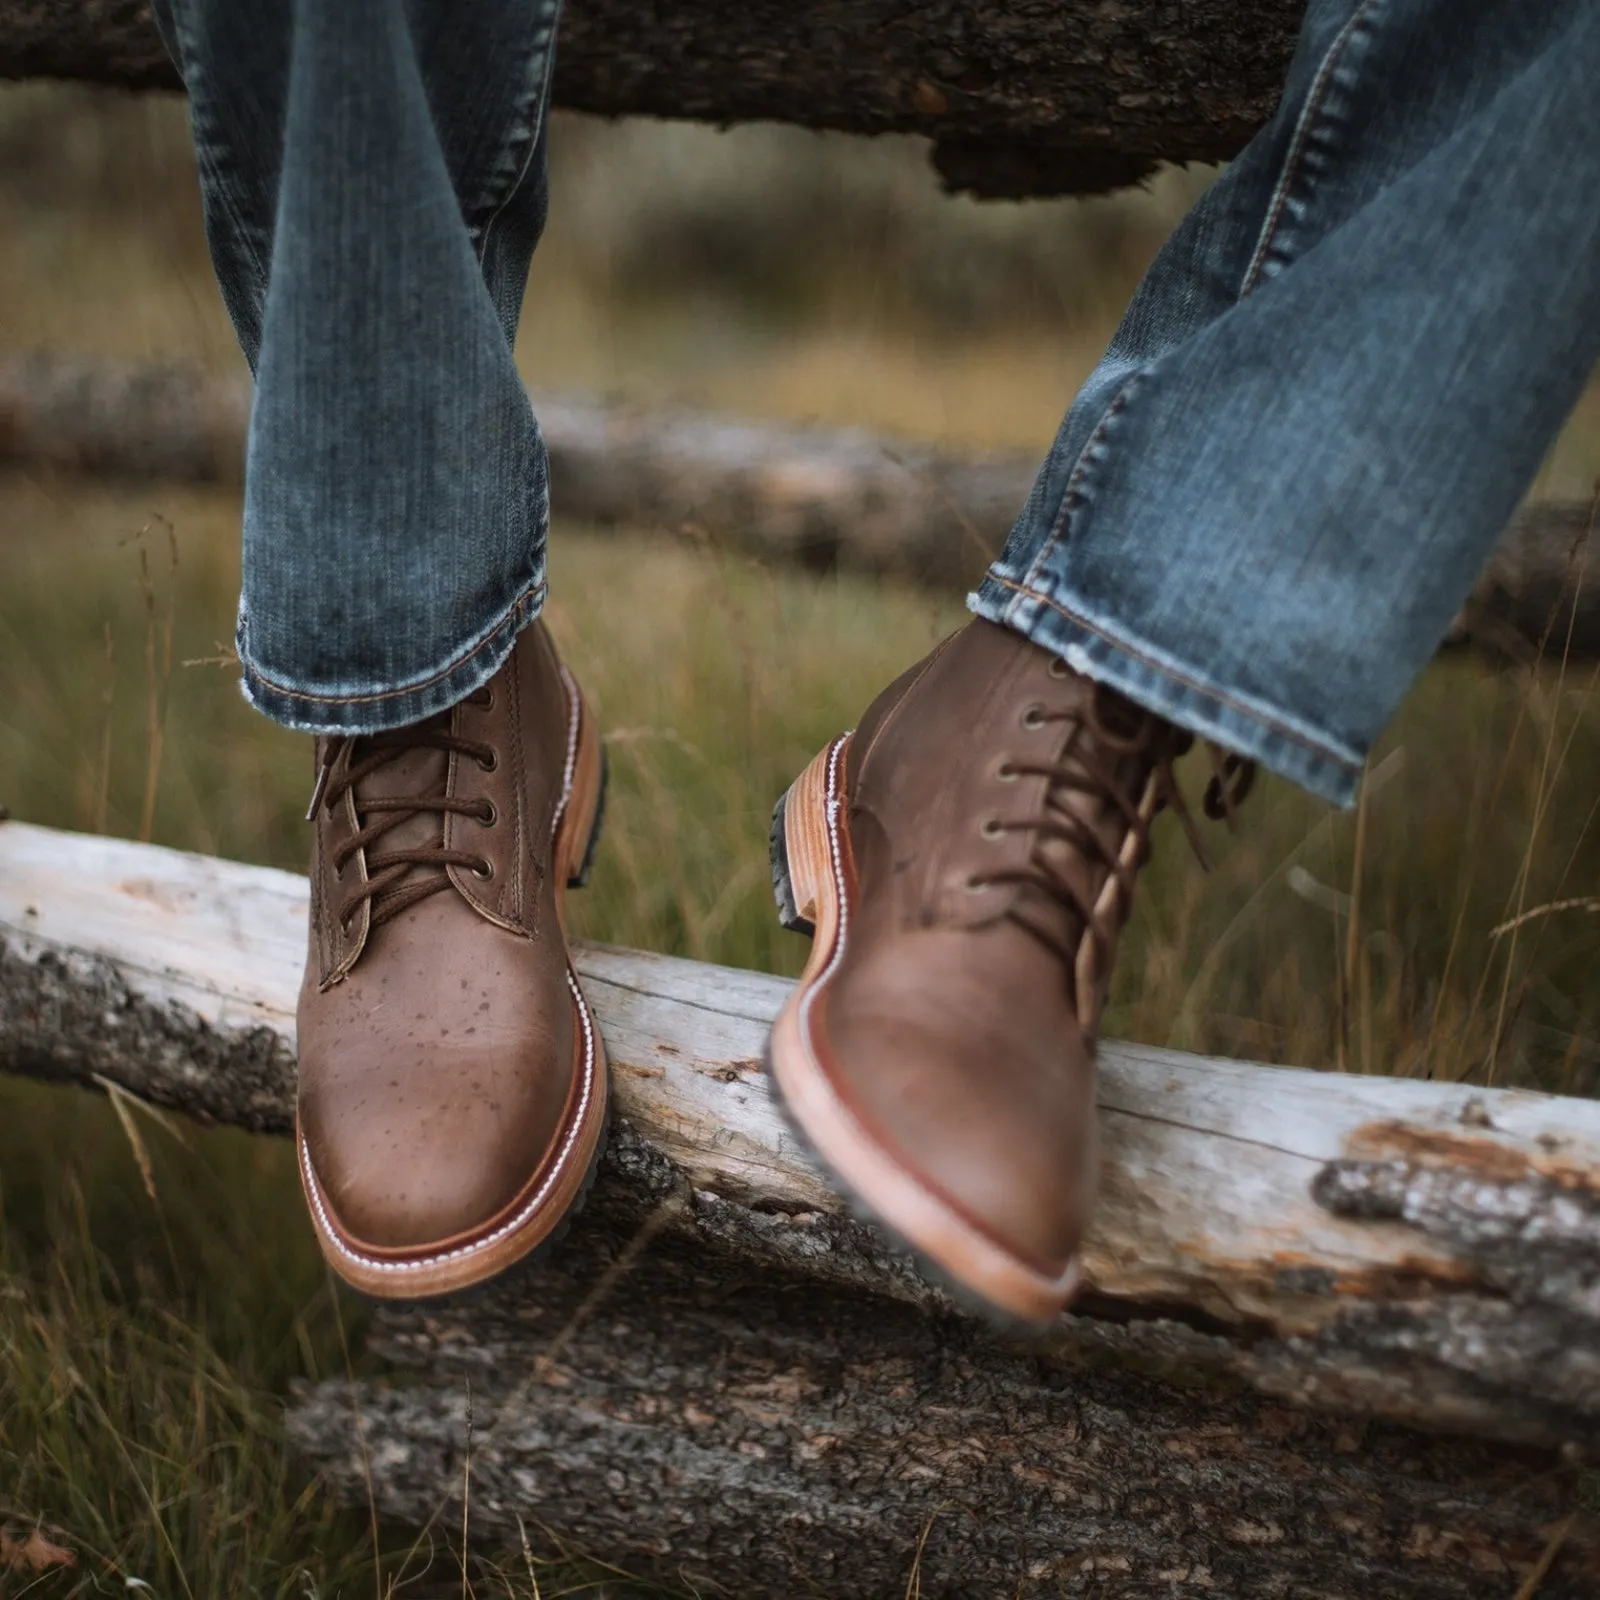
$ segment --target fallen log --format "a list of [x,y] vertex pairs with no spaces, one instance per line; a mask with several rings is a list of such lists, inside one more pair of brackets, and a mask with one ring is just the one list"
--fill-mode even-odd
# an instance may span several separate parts
[[[964,455],[872,434],[650,410],[574,394],[540,394],[535,402],[550,455],[553,504],[561,516],[591,525],[690,527],[717,545],[817,570],[846,569],[893,575],[933,586],[966,587],[999,549],[1029,491],[1038,463],[1031,455]],[[50,352],[0,354],[0,461],[116,477],[235,485],[241,480],[250,400],[249,382],[182,365],[118,366]],[[1446,642],[1476,647],[1498,659],[1530,658],[1541,645],[1575,660],[1600,660],[1600,529],[1586,504],[1533,503],[1516,517]]]
[[[1003,5],[945,0],[908,6],[900,0],[813,0],[791,5],[718,0],[641,7],[626,0],[568,0],[560,27],[553,92],[556,105],[606,115],[643,114],[711,122],[781,121],[864,134],[907,131],[931,138],[935,162],[950,187],[996,196],[1093,192],[1136,182],[1161,161],[1220,161],[1235,154],[1272,111],[1288,66],[1301,6],[1294,0],[1009,0]],[[181,87],[154,27],[147,0],[27,0],[0,10],[0,78],[61,77],[149,90]]]
[[[761,1082],[761,1042],[787,986],[774,977],[592,946],[577,956],[614,1064],[617,1131],[591,1206],[550,1260],[470,1304],[381,1310],[371,1344],[395,1375],[308,1386],[290,1407],[290,1437],[340,1496],[418,1524],[455,1505],[470,1450],[472,1526],[487,1540],[543,1528],[620,1565],[786,1600],[813,1584],[845,1600],[906,1593],[914,1560],[921,1595],[1312,1596],[1506,1600],[1575,1502],[1577,1471],[1600,1450],[1600,1104],[1520,1092],[1264,1067],[1108,1042],[1101,1077],[1104,1195],[1087,1250],[1087,1294],[1046,1338],[1018,1346],[963,1315],[844,1207],[786,1131]],[[124,1089],[154,1103],[263,1132],[289,1130],[306,885],[291,874],[12,823],[0,826],[0,1070]],[[1538,1593],[1546,1600],[1592,1594],[1600,1574],[1600,1537],[1579,1525]]]

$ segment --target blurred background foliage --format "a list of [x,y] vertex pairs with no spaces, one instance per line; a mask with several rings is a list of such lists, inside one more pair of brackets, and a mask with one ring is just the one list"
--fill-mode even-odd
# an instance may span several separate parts
[[[1169,170],[1146,190],[1094,201],[987,205],[942,196],[915,140],[868,144],[765,126],[732,131],[558,117],[552,133],[552,223],[534,268],[517,356],[530,383],[742,414],[858,424],[971,449],[1045,446],[1155,248],[1212,174]],[[359,1363],[360,1308],[330,1288],[310,1239],[288,1153],[275,1142],[183,1128],[65,1090],[0,1082],[0,1525],[49,1528],[79,1562],[41,1575],[0,1567],[0,1592],[95,1593],[140,1578],[162,1595],[462,1592],[446,1536],[411,1537],[326,1508],[283,1458],[275,1412],[288,1383]],[[1599,1092],[1600,728],[1593,668],[1500,671],[1460,658],[1430,668],[1374,758],[1360,849],[1356,821],[1270,779],[1203,875],[1177,839],[1163,835],[1117,975],[1109,1033],[1266,1061]],[[556,509],[549,622],[600,711],[610,742],[614,797],[594,885],[573,903],[584,936],[791,973],[803,948],[774,924],[766,875],[766,822],[773,799],[818,746],[962,616],[960,596],[764,567],[725,548],[712,527],[694,544],[647,527],[608,533],[567,524]],[[233,492],[95,483],[0,469],[0,800],[16,817],[298,868],[304,856],[309,744],[247,710],[230,662],[240,506]],[[241,366],[208,266],[181,103],[28,85],[0,90],[0,345]],[[1600,392],[1591,389],[1533,491],[1584,499],[1600,475]],[[510,1560],[473,1569],[479,1592],[568,1593],[580,1569]]]

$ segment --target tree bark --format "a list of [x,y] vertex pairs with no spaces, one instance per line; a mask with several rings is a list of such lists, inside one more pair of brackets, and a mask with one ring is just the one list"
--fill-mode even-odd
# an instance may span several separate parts
[[[535,399],[550,458],[553,505],[568,520],[603,526],[690,528],[710,542],[816,570],[847,569],[894,575],[932,586],[966,588],[1000,548],[1029,491],[1038,462],[1028,454],[968,456],[855,430],[828,430],[642,409],[570,394],[543,394]],[[137,479],[236,484],[240,481],[250,399],[249,382],[178,365],[118,366],[50,353],[0,353],[0,461]],[[1445,643],[1472,646],[1496,659],[1530,660],[1541,649],[1574,660],[1600,660],[1600,532],[1588,504],[1540,504],[1525,507],[1511,526]]]
[[[468,1302],[380,1312],[372,1347],[398,1374],[307,1389],[291,1410],[292,1437],[340,1494],[402,1520],[426,1521],[460,1493],[471,1383],[473,1524],[485,1540],[541,1525],[608,1559],[788,1599],[812,1580],[844,1600],[901,1594],[922,1532],[921,1594],[1124,1594],[1507,1597],[1577,1493],[1575,1469],[1600,1449],[1600,1104],[1506,1091],[1261,1067],[1107,1043],[1102,1060],[1103,1196],[1087,1248],[1088,1293],[1047,1337],[1019,1347],[964,1316],[846,1208],[785,1129],[760,1080],[761,1042],[788,985],[771,977],[592,947],[577,957],[612,1058],[617,1122],[601,1183],[567,1243],[547,1262]],[[149,1101],[268,1132],[292,1126],[294,1002],[303,950],[305,882],[289,874],[11,823],[0,827],[0,1068],[81,1083],[113,1082]],[[1543,1596],[1589,1594],[1600,1575],[1600,1548],[1580,1529]]]
[[[323,1383],[301,1394],[288,1419],[294,1446],[351,1504],[364,1505],[369,1472],[379,1511],[406,1524],[459,1526],[468,1453],[471,1523],[479,1539],[516,1545],[519,1521],[561,1530],[620,1567],[754,1600],[822,1594],[847,1600],[1037,1596],[1509,1600],[1570,1506],[1571,1481],[1542,1453],[1304,1414],[1249,1392],[1213,1393],[1056,1351],[1009,1346],[967,1323],[790,1279],[746,1276],[675,1241],[658,1243],[590,1310],[597,1276],[610,1256],[587,1230],[539,1270],[536,1291],[505,1289],[469,1311],[383,1312],[368,1347],[410,1378]],[[1600,1563],[1584,1529],[1539,1593],[1541,1600],[1592,1594]]]
[[[560,29],[554,88],[556,105],[605,115],[644,114],[717,123],[773,120],[864,134],[907,131],[931,138],[935,162],[950,187],[996,196],[1096,192],[1138,181],[1160,161],[1220,161],[1236,153],[1271,112],[1287,67],[1301,8],[1295,0],[1139,0],[1112,6],[1093,0],[925,0],[909,7],[900,0],[708,0],[640,6],[625,0],[568,0]],[[0,11],[0,77],[63,77],[143,89],[180,87],[143,0],[23,0]]]

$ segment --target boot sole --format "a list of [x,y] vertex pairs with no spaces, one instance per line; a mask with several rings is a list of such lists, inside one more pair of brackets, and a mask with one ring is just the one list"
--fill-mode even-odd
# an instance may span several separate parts
[[843,952],[856,885],[844,818],[847,806],[843,778],[849,734],[820,751],[775,807],[772,834],[773,889],[784,926],[813,935],[813,947],[802,975],[775,1020],[768,1042],[767,1065],[784,1113],[810,1151],[834,1177],[853,1206],[897,1240],[947,1288],[1009,1333],[1047,1329],[1072,1297],[1082,1266],[1076,1256],[1060,1273],[1048,1274],[1004,1247],[873,1137],[841,1096],[813,1046],[813,1011]]
[[[335,1273],[365,1297],[386,1301],[434,1300],[479,1288],[563,1236],[592,1186],[607,1139],[609,1104],[608,1068],[603,1041],[567,953],[567,982],[574,1010],[574,1074],[578,1095],[549,1151],[521,1193],[499,1215],[466,1234],[407,1250],[377,1249],[348,1237],[335,1221],[317,1179],[304,1138],[296,1128],[300,1172],[319,1245]],[[571,733],[564,795],[558,813],[551,857],[559,920],[564,924],[565,888],[586,882],[602,826],[607,775],[603,746],[574,680],[562,669],[569,699]]]

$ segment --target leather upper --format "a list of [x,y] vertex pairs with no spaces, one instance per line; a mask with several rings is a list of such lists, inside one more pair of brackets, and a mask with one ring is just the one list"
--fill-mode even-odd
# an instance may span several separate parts
[[[420,740],[440,734],[463,748],[406,747],[316,809],[308,963],[299,1006],[299,1122],[316,1178],[340,1232],[372,1249],[402,1251],[462,1237],[490,1225],[526,1189],[568,1111],[575,1088],[575,1013],[552,873],[552,840],[570,761],[574,705],[545,630],[537,623],[523,632],[508,662],[482,692],[406,734]],[[383,745],[379,738],[318,741],[330,795]],[[365,847],[348,849],[360,830],[384,815],[371,802],[436,797],[459,803],[454,810],[419,808]],[[382,869],[373,863],[408,849],[464,859]],[[386,891],[363,900],[358,892],[378,879]]]
[[1130,873],[1106,890],[1131,829],[1124,810],[1146,796],[1155,768],[1179,740],[1169,728],[1100,690],[1021,635],[975,620],[886,690],[866,713],[851,740],[846,768],[847,830],[857,883],[838,969],[820,997],[816,1041],[836,1089],[889,1153],[1009,1248],[1044,1270],[1056,1269],[1076,1251],[1094,1191],[1094,1030],[1109,968],[1080,971],[1089,924],[1078,903],[1100,909],[1103,935],[1121,928]]

